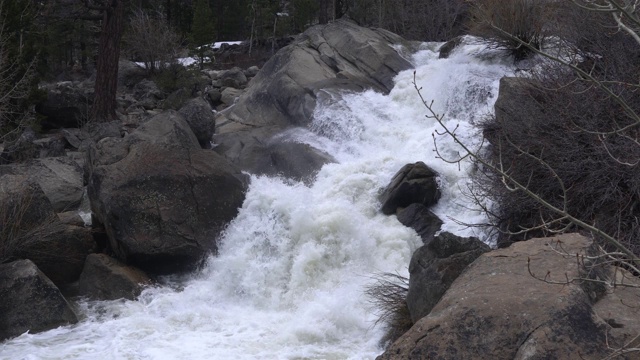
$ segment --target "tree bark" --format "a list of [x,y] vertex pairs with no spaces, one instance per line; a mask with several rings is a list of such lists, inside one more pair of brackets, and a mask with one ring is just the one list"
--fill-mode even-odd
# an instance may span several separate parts
[[328,4],[329,0],[319,0],[319,8],[318,19],[320,24],[327,24],[328,22]]
[[123,32],[123,27],[124,9],[126,0],[109,0],[108,6],[103,12],[102,29],[100,37],[96,67],[95,96],[95,100],[91,112],[91,119],[95,121],[109,121],[117,119],[115,110],[117,105],[116,98],[118,71],[118,65],[120,53],[120,43]]

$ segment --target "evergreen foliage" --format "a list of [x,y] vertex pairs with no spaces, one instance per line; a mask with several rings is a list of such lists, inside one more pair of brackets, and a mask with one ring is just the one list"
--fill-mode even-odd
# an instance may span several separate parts
[[0,141],[10,141],[16,138],[26,126],[33,125],[32,103],[38,98],[36,69],[38,64],[37,41],[38,34],[34,25],[37,9],[29,0],[17,0],[15,1],[0,1]]
[[202,68],[207,54],[211,49],[210,44],[214,42],[215,38],[215,25],[212,11],[207,0],[197,0],[195,4],[193,16],[192,29],[190,37],[193,52],[197,57],[201,68]]

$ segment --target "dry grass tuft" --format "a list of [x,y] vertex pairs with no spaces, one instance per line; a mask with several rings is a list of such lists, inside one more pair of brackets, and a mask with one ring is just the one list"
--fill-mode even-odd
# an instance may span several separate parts
[[380,342],[388,346],[410,329],[413,324],[411,319],[406,301],[408,290],[409,279],[396,274],[388,273],[382,273],[373,277],[376,281],[364,291],[376,312],[379,317],[375,325],[384,324],[387,328],[387,332],[385,336]]
[[[534,53],[520,42],[526,43],[537,49],[541,48],[545,36],[545,26],[548,19],[546,1],[540,0],[482,0],[474,3],[471,12],[471,17],[469,29],[470,34],[480,37],[482,42],[493,48],[504,50],[509,55],[513,56],[516,62],[527,58]],[[521,41],[515,39],[510,35],[514,36]]]

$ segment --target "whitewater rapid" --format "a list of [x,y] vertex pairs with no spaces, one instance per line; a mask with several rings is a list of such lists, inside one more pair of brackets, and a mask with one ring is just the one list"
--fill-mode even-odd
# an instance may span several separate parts
[[[318,105],[310,130],[297,129],[282,135],[284,140],[306,142],[331,154],[339,162],[325,165],[311,185],[272,177],[253,177],[243,207],[222,238],[218,256],[210,258],[202,270],[186,278],[178,279],[145,290],[137,301],[81,301],[75,306],[82,319],[78,324],[36,334],[25,334],[0,344],[0,359],[373,359],[382,352],[379,342],[385,332],[383,327],[374,325],[377,317],[363,291],[377,273],[388,272],[406,276],[411,253],[422,244],[415,232],[401,225],[394,216],[383,216],[379,210],[378,194],[404,164],[422,161],[439,172],[442,198],[433,210],[444,222],[443,229],[464,236],[477,236],[490,244],[491,240],[480,228],[467,227],[459,223],[483,223],[487,220],[464,195],[469,184],[469,175],[473,168],[469,163],[449,164],[437,159],[432,135],[440,128],[427,114],[412,84],[414,72],[410,70],[397,75],[395,88],[387,96],[371,91],[359,94],[326,95],[327,101]],[[458,127],[458,136],[473,146],[480,146],[479,133],[472,124],[491,112],[497,96],[499,79],[513,71],[510,61],[483,49],[481,45],[463,45],[447,59],[438,59],[437,44],[426,44],[410,59],[416,65],[416,79],[425,99],[433,100],[436,111],[447,114],[446,123]],[[458,156],[459,150],[449,139],[436,136],[440,154],[453,157]]]

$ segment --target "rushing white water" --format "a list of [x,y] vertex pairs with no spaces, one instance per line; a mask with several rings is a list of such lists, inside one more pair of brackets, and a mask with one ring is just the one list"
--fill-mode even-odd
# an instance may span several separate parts
[[[465,228],[450,218],[469,223],[486,221],[481,213],[473,210],[469,200],[463,196],[471,169],[468,163],[448,164],[436,158],[432,135],[440,127],[429,119],[412,84],[413,71],[405,71],[396,78],[396,86],[388,96],[372,92],[347,95],[318,106],[312,130],[294,130],[283,137],[310,143],[332,154],[339,162],[324,166],[312,185],[265,177],[254,177],[240,213],[227,229],[218,256],[210,259],[204,269],[190,278],[145,290],[138,301],[81,302],[77,310],[85,318],[78,324],[36,334],[25,334],[0,344],[0,359],[371,359],[381,353],[379,342],[384,330],[374,326],[376,317],[363,292],[378,272],[391,272],[406,276],[411,253],[421,244],[415,232],[401,225],[394,216],[384,216],[379,211],[378,194],[400,167],[409,162],[423,161],[439,172],[443,197],[434,210],[445,221],[444,229],[464,236],[475,235],[489,241],[477,228]],[[428,45],[412,58],[417,68],[416,79],[426,99],[433,99],[437,111],[447,114],[447,123],[458,128],[458,134],[467,142],[478,145],[477,132],[470,122],[491,111],[497,95],[499,78],[512,71],[507,61],[482,51],[480,46],[465,45],[448,59],[437,60],[436,44]],[[440,154],[457,157],[458,149],[449,139],[436,137]]]

